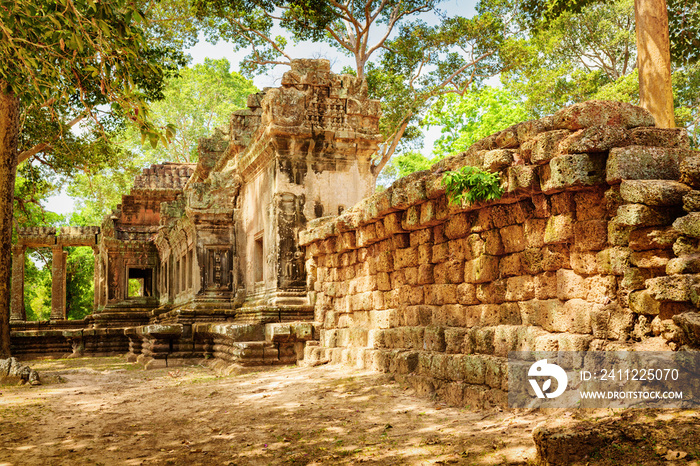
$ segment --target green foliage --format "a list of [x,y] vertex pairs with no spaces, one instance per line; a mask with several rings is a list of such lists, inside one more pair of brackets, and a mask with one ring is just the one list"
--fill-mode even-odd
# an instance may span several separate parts
[[433,164],[439,159],[429,159],[417,151],[408,151],[400,154],[395,154],[390,160],[380,175],[377,181],[379,185],[388,186],[397,179],[418,171],[426,170],[430,169]]
[[66,297],[67,313],[68,319],[72,319],[79,320],[92,313],[94,301],[94,257],[92,249],[88,247],[72,247],[68,248],[68,252],[66,268],[67,275],[66,286]]
[[437,157],[436,161],[443,157],[464,151],[476,141],[502,130],[512,125],[529,119],[529,115],[517,97],[509,90],[488,86],[479,88],[472,87],[470,92],[461,97],[456,95],[448,95],[441,98],[431,108],[423,121],[429,126],[440,125],[442,136],[436,140],[433,152]]
[[180,76],[168,80],[163,93],[165,99],[151,104],[150,108],[152,121],[159,127],[171,122],[177,130],[168,146],[160,145],[156,147],[142,146],[140,134],[135,128],[128,128],[121,140],[124,148],[140,154],[145,165],[167,161],[191,163],[197,161],[197,143],[200,138],[210,136],[216,127],[227,126],[232,112],[245,107],[248,95],[259,92],[250,80],[243,78],[239,73],[230,71],[230,62],[225,59],[214,60],[206,58],[204,63],[181,69]]
[[[427,108],[439,95],[450,93],[463,94],[472,84],[476,84],[517,62],[522,54],[518,40],[519,26],[511,14],[515,0],[481,0],[476,7],[477,13],[472,19],[439,11],[442,0],[350,0],[346,2],[327,2],[320,0],[193,0],[199,21],[207,22],[206,33],[209,40],[227,39],[235,43],[237,48],[251,50],[240,66],[243,72],[261,74],[280,64],[288,64],[292,58],[287,41],[275,38],[275,29],[281,28],[291,35],[291,43],[312,42],[319,55],[324,56],[323,46],[350,56],[354,62],[354,75],[367,79],[370,96],[381,100],[383,112],[379,127],[386,141],[374,160],[372,171],[377,176],[394,153],[415,149],[422,135],[417,124]],[[433,25],[427,22],[431,15],[436,20]]]
[[28,250],[25,256],[25,270],[24,297],[25,309],[27,320],[34,321],[45,321],[50,319],[51,305],[51,284],[50,251],[46,249],[40,249],[36,250]]
[[442,184],[446,189],[446,193],[450,203],[456,205],[471,204],[477,202],[499,199],[504,192],[500,186],[500,174],[487,172],[475,167],[465,166],[457,171],[448,171],[443,175]]

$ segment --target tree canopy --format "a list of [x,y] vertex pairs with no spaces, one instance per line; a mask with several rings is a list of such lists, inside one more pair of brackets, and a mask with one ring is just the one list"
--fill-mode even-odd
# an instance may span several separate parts
[[[17,0],[0,0],[0,53],[3,57],[0,70],[0,358],[9,355],[9,318],[11,259],[11,245],[15,180],[18,164],[41,155],[56,158],[54,168],[64,161],[66,167],[81,163],[80,141],[66,145],[64,151],[59,147],[72,138],[71,128],[83,121],[89,121],[100,134],[108,133],[114,126],[126,120],[133,122],[151,141],[165,140],[172,132],[171,127],[162,131],[147,120],[147,102],[161,97],[165,77],[177,69],[180,53],[167,48],[151,45],[143,28],[146,19],[130,0],[39,0],[27,3]],[[38,122],[44,129],[33,138],[27,130],[29,122]]]
[[[349,56],[354,62],[351,72],[360,77],[367,77],[371,96],[380,99],[383,104],[382,131],[386,140],[373,165],[373,172],[376,177],[400,145],[420,137],[420,131],[416,124],[428,106],[437,96],[447,93],[465,94],[470,86],[500,71],[519,54],[514,38],[520,30],[505,2],[498,0],[482,0],[477,7],[477,14],[472,18],[449,16],[439,10],[441,0],[347,0],[343,1],[297,0],[290,1],[272,0],[192,0],[200,21],[207,21],[206,33],[210,40],[224,39],[251,51],[241,65],[243,71],[249,73],[263,73],[273,66],[289,64],[292,58],[287,37],[293,42],[312,41]],[[436,19],[435,24],[429,24],[420,15],[432,12]],[[286,38],[272,33],[279,27],[288,34]]]

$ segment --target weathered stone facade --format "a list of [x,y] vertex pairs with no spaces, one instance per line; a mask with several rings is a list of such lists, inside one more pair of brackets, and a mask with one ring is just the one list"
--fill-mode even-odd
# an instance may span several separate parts
[[[374,195],[337,217],[313,221],[300,237],[306,251],[315,297],[315,320],[321,328],[319,345],[306,347],[305,361],[329,360],[391,372],[426,394],[436,393],[454,403],[476,405],[505,404],[507,387],[506,362],[508,351],[549,350],[674,349],[697,342],[697,262],[699,230],[694,216],[699,154],[689,149],[685,130],[656,130],[650,116],[640,108],[612,102],[587,102],[561,110],[551,117],[519,124],[474,144],[467,152],[397,181],[390,189]],[[499,172],[506,193],[500,200],[468,206],[449,205],[441,181],[444,172],[468,165]]]
[[[48,352],[59,352],[70,346],[77,355],[97,349],[90,342],[111,340],[113,348],[127,346],[132,358],[146,362],[210,356],[243,363],[272,363],[296,361],[306,340],[315,339],[312,325],[313,307],[308,297],[304,250],[298,245],[298,234],[310,219],[341,212],[374,192],[374,178],[370,171],[371,159],[381,140],[378,130],[379,102],[367,98],[366,83],[352,76],[332,74],[327,60],[296,60],[282,79],[282,87],[249,96],[247,109],[233,113],[229,128],[217,129],[211,138],[200,141],[198,164],[167,164],[152,166],[136,178],[132,191],[105,222],[91,244],[96,252],[95,285],[96,312],[86,319],[87,329],[65,329],[66,323],[55,323],[40,329],[40,324],[20,323],[24,316],[18,315],[14,342],[18,353],[30,348],[33,355],[43,343],[29,344],[34,335],[44,342]],[[129,292],[133,280],[138,282],[139,293]],[[57,300],[66,293],[58,289],[54,294]],[[52,316],[52,320],[65,319],[65,314]]]

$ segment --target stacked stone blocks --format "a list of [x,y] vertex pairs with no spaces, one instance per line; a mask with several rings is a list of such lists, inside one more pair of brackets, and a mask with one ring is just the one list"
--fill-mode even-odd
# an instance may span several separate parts
[[[700,166],[683,130],[654,129],[650,115],[640,108],[614,102],[588,102],[563,109],[551,117],[519,124],[474,144],[467,152],[441,161],[430,170],[410,175],[337,217],[315,220],[299,237],[307,249],[307,265],[316,298],[315,321],[321,326],[319,346],[306,346],[307,362],[331,360],[392,372],[425,393],[437,393],[455,404],[503,404],[507,393],[506,360],[509,351],[659,348],[676,349],[689,340],[676,322],[697,306],[698,223],[691,217],[683,230],[683,207],[694,203],[690,169],[686,168],[685,183],[680,182],[683,167]],[[499,201],[457,206],[449,204],[441,184],[443,173],[466,165],[499,172],[505,193]]]

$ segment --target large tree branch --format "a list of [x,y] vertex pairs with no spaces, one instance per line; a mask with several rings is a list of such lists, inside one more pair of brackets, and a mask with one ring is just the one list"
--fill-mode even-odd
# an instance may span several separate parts
[[[385,143],[381,158],[379,159],[377,163],[371,166],[371,172],[376,178],[388,162],[395,151],[401,138],[405,132],[410,120],[412,113],[409,113],[404,117],[399,126],[395,131],[388,139]],[[391,141],[389,145],[389,141]]]
[[[37,144],[31,148],[26,150],[22,152],[18,155],[18,164],[23,162],[35,155],[44,151],[53,149],[52,143],[56,141],[61,136],[56,136],[49,142],[44,142]],[[65,125],[69,129],[74,126],[85,118],[85,114],[82,114],[72,120]]]

